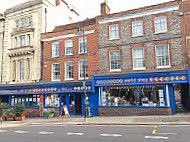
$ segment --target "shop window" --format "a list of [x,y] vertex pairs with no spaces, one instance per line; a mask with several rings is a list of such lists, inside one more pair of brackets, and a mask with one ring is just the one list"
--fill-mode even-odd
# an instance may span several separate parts
[[72,80],[73,78],[73,62],[71,61],[67,61],[69,62],[65,62],[65,79],[68,80]]
[[121,71],[120,55],[120,51],[118,50],[113,50],[115,51],[110,51],[110,71]]
[[66,40],[65,43],[65,55],[73,55],[73,41],[71,40]]
[[119,39],[119,25],[117,24],[115,25],[110,25],[109,28],[109,38],[110,40],[115,39]]
[[169,52],[169,48],[168,44],[164,45],[160,45],[156,46],[156,59],[157,67],[159,68],[166,67],[170,67],[170,61]]
[[11,96],[11,106],[14,107],[17,105],[24,105],[26,107],[35,107],[39,106],[40,100],[40,95],[13,95],[15,96]]
[[86,54],[87,52],[87,39],[85,38],[80,38],[79,41],[79,54],[83,54],[84,53],[84,49]]
[[164,86],[160,85],[158,87],[158,85],[156,86],[126,86],[102,87],[101,99],[102,101],[102,106],[148,106],[165,106],[165,102],[164,97],[165,91]]
[[52,57],[59,57],[59,42],[56,42],[52,44]]
[[137,21],[133,21],[132,24],[132,36],[142,36],[143,34],[143,21],[141,20]]
[[134,48],[133,51],[133,69],[137,69],[135,70],[140,69],[145,69],[145,63],[144,52],[144,48],[142,47],[138,48]]
[[59,95],[57,94],[49,94],[45,95],[45,107],[59,107]]
[[59,63],[56,63],[52,64],[52,81],[60,81],[60,64]]
[[154,22],[155,26],[155,33],[158,33],[167,32],[167,23],[166,16],[161,16],[159,17],[155,17],[154,21],[155,23]]

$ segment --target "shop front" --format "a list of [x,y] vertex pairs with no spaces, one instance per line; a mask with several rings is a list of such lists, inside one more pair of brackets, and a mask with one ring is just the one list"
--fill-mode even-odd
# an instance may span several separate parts
[[[49,83],[43,84],[39,83],[27,85],[17,85],[7,86],[7,85],[0,88],[0,96],[3,103],[9,103],[10,107],[14,107],[17,105],[23,105],[25,106],[27,110],[35,112],[35,111],[40,110],[41,112],[45,111],[49,109],[54,109],[57,115],[59,115],[63,106],[67,106],[67,107],[69,111],[70,115],[84,115],[84,90],[83,83],[81,82],[77,82],[73,83],[56,83],[58,84]],[[91,82],[87,82],[86,85],[86,89],[87,95],[89,98],[88,106],[90,106],[92,111],[92,115],[97,115],[97,105],[94,105],[94,103],[98,102],[98,95],[97,97],[95,93],[92,93],[92,87]]]
[[[100,116],[105,115],[109,116],[118,115],[149,115],[153,114],[158,115],[160,114],[165,115],[175,114],[175,108],[174,87],[176,84],[180,84],[182,86],[188,83],[188,71],[184,70],[182,71],[153,72],[143,73],[138,73],[111,75],[103,75],[93,76],[93,86],[98,90],[99,98],[99,103],[98,112]],[[188,97],[188,92],[187,95]]]

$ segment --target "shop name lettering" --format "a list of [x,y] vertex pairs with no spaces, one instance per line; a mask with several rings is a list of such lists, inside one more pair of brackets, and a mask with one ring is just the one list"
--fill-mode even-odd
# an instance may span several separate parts
[[144,79],[138,78],[140,79],[133,78],[135,79],[128,79],[124,80],[125,83],[138,82],[146,82],[147,84],[148,80],[149,79]]

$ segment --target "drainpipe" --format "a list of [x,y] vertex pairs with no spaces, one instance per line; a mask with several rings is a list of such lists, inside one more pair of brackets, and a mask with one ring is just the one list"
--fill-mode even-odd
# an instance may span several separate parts
[[43,52],[44,48],[44,43],[45,42],[41,41],[41,71],[40,82],[42,80],[43,74],[43,54],[44,50]]

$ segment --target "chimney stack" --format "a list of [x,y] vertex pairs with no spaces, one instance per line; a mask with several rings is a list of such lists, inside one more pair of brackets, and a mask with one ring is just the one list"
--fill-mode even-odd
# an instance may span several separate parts
[[56,6],[59,6],[60,4],[60,0],[55,0],[56,2]]
[[110,9],[108,5],[108,0],[104,0],[103,4],[102,2],[101,5],[101,15],[103,15],[110,14]]

